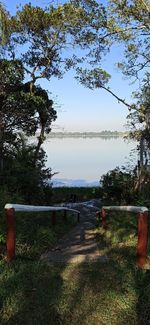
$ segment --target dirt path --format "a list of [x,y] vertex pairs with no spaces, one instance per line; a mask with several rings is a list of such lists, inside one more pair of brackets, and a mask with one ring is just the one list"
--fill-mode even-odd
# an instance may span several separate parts
[[57,262],[74,263],[79,262],[98,261],[105,262],[108,260],[107,256],[101,255],[97,245],[96,238],[95,223],[96,225],[96,212],[101,206],[100,200],[91,200],[91,201],[79,203],[73,203],[65,204],[65,206],[76,209],[80,211],[80,223],[75,226],[71,231],[60,240],[58,241],[57,245],[51,250],[47,252],[41,256],[41,260],[45,260]]

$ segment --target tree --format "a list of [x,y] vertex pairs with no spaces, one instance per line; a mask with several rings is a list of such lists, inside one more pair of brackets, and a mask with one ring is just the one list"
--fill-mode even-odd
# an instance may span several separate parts
[[[141,184],[141,179],[145,181],[148,176],[150,175],[144,172],[141,177],[141,166],[143,171],[145,163],[147,171],[147,165],[150,160],[150,122],[149,115],[150,117],[149,106],[149,75],[148,70],[150,66],[149,42],[150,32],[150,22],[149,18],[150,12],[150,6],[148,0],[110,0],[108,4],[107,13],[107,32],[106,29],[104,37],[108,42],[108,46],[111,52],[111,46],[117,44],[121,44],[123,53],[122,52],[123,61],[115,63],[124,75],[132,80],[139,83],[139,90],[134,94],[135,100],[131,103],[128,102],[113,91],[109,86],[109,81],[111,77],[109,73],[98,66],[93,69],[89,68],[78,68],[76,78],[85,86],[91,89],[98,88],[103,89],[116,98],[116,100],[128,107],[130,113],[128,118],[130,119],[132,125],[136,126],[136,131],[134,127],[130,133],[130,135],[139,141],[140,162],[139,183]],[[143,83],[143,77],[144,79],[144,86]]]
[[[89,52],[89,57],[94,56],[89,45],[94,45],[97,37],[95,30],[98,25],[103,26],[105,17],[102,7],[98,8],[95,7],[96,2],[92,1],[94,5],[92,10],[88,4],[88,0],[86,6],[80,7],[78,1],[72,1],[60,6],[50,6],[44,9],[39,7],[35,7],[30,4],[26,5],[16,12],[15,16],[8,15],[3,6],[0,7],[1,38],[0,59],[0,140],[0,170],[1,182],[7,182],[6,174],[11,179],[12,189],[21,193],[29,203],[29,196],[27,199],[27,191],[29,194],[29,188],[34,189],[29,182],[30,179],[36,189],[42,190],[41,175],[48,178],[48,173],[43,171],[45,155],[41,150],[41,146],[45,136],[45,132],[50,132],[51,122],[56,119],[56,113],[53,107],[53,103],[48,97],[47,92],[37,85],[37,81],[41,78],[45,78],[49,80],[53,77],[61,78],[66,71],[77,64],[83,61],[83,57],[78,57],[74,52],[75,48],[81,48],[84,53],[84,58]],[[28,136],[33,135],[40,130],[37,146],[22,146],[20,131]],[[94,14],[98,14],[89,29],[88,27],[89,17],[92,18]],[[67,54],[68,46],[71,50],[71,55]]]
[[138,170],[137,168],[138,176],[138,181],[136,185],[136,187],[140,189],[140,191],[144,191],[149,189],[150,177],[150,109],[149,105],[150,101],[150,83],[149,74],[147,74],[143,81],[143,84],[140,91],[135,93],[136,103],[136,110],[133,109],[127,117],[129,122],[130,133],[130,137],[136,139],[139,143],[139,153]]
[[0,1],[0,44],[3,44],[3,46],[6,42],[8,38],[8,25],[9,15],[7,11],[6,11],[4,6]]
[[135,179],[136,179],[135,174],[131,171],[124,170],[125,168],[119,169],[121,168],[117,167],[116,168],[110,171],[101,177],[100,183],[102,187],[103,193],[103,197],[106,201],[107,202],[112,202],[112,203],[121,205],[122,204],[130,204],[134,202],[135,198],[136,198],[134,189]]
[[100,68],[95,68],[91,70],[90,69],[86,69],[78,68],[77,71],[76,79],[79,80],[80,83],[86,87],[87,87],[92,90],[96,88],[103,89],[117,99],[117,101],[122,103],[130,109],[131,109],[132,105],[128,103],[113,92],[108,85],[107,85],[111,77],[111,75],[107,72],[104,70]]
[[[28,92],[23,91],[19,96],[24,96],[27,105],[27,95],[29,100],[30,113],[32,112],[35,101],[40,103],[41,97],[38,102],[37,86],[37,81],[43,77],[49,80],[53,77],[61,78],[68,69],[75,68],[77,72],[77,78],[83,84],[91,88],[103,88],[130,109],[136,109],[135,105],[128,103],[110,89],[108,84],[110,77],[109,73],[102,69],[101,58],[110,51],[112,45],[120,43],[124,46],[125,52],[125,62],[119,62],[118,67],[122,69],[123,74],[138,78],[146,71],[149,64],[148,42],[149,30],[149,5],[147,0],[110,0],[109,5],[107,9],[97,1],[93,0],[72,0],[62,5],[51,5],[43,9],[39,7],[35,7],[30,4],[26,5],[17,11],[14,17],[10,15],[7,21],[8,38],[5,46],[2,46],[0,55],[3,61],[6,56],[9,61],[21,63],[23,71],[27,81],[26,85]],[[42,127],[37,149],[37,154],[40,147],[44,133]],[[83,69],[86,63],[87,68]]]
[[[1,85],[3,103],[1,107],[5,107],[9,113],[14,114],[12,127],[20,130],[20,126],[27,135],[33,134],[39,125],[39,123],[35,117],[36,111],[40,120],[41,131],[38,140],[37,150],[35,156],[35,160],[44,137],[44,132],[49,129],[48,124],[56,118],[56,114],[51,112],[51,120],[47,115],[47,107],[52,105],[48,100],[46,92],[37,86],[38,79],[45,78],[49,80],[53,77],[61,78],[66,71],[71,68],[76,66],[86,60],[93,60],[93,65],[95,60],[98,60],[105,47],[105,40],[102,40],[106,23],[106,16],[104,7],[93,0],[82,1],[74,0],[59,6],[51,5],[43,9],[39,7],[35,7],[30,4],[26,5],[18,10],[15,16],[10,15],[6,25],[9,36],[1,48],[0,54],[1,62],[1,69],[9,71],[12,76],[7,77],[6,81],[3,74]],[[1,139],[3,135],[2,129],[5,123],[1,122]],[[98,42],[99,36],[101,39],[101,46]],[[75,50],[80,49],[80,54]],[[16,111],[17,104],[20,108]],[[28,118],[26,112],[28,106]],[[19,88],[16,86],[19,81]],[[27,116],[25,121],[23,116]],[[14,85],[14,77],[16,81]],[[7,94],[6,98],[4,94]]]
[[[79,74],[78,79],[84,83],[84,74],[89,80],[89,70],[91,73],[93,85],[105,89],[130,109],[131,104],[122,99],[107,86],[109,79],[108,77],[109,73],[105,71],[99,66],[91,70],[80,68],[78,65],[86,61],[86,63],[93,67],[94,65],[101,64],[101,58],[110,50],[112,45],[120,43],[124,44],[126,62],[119,62],[117,67],[121,68],[123,73],[129,76],[139,76],[139,73],[144,70],[149,66],[149,44],[148,40],[150,23],[149,22],[149,4],[147,0],[109,0],[108,8],[106,8],[94,0],[73,0],[62,5],[51,5],[44,9],[39,7],[35,7],[30,4],[25,6],[18,11],[14,17],[10,17],[8,25],[8,29],[11,33],[7,46],[3,50],[1,55],[7,54],[13,59],[20,59],[22,63],[30,82],[30,86],[32,91],[32,85],[39,79],[44,77],[49,80],[52,76],[61,78],[64,72],[72,67],[76,67]],[[16,49],[21,45],[24,50],[21,52]],[[80,48],[80,54],[75,51]],[[98,74],[101,80],[98,80]],[[67,50],[69,47],[69,55]]]
[[53,101],[49,99],[46,91],[39,86],[34,86],[31,94],[30,89],[30,83],[23,83],[24,77],[24,72],[22,64],[19,60],[1,60],[0,63],[0,171],[3,175],[4,165],[4,160],[7,160],[9,155],[13,155],[14,149],[18,144],[19,140],[19,135],[21,131],[28,136],[34,135],[38,129],[39,133],[37,146],[35,147],[33,164],[35,167],[40,147],[43,142],[45,133],[49,133],[50,131],[51,122],[56,119],[56,112],[53,107]]
[[[68,69],[75,67],[86,60],[94,62],[99,59],[101,54],[104,50],[105,44],[105,40],[101,41],[101,46],[98,42],[98,37],[103,37],[104,31],[106,24],[106,16],[104,7],[93,0],[81,1],[76,0],[60,5],[51,5],[43,9],[39,7],[35,7],[30,4],[24,6],[17,10],[15,17],[9,14],[5,24],[8,36],[2,45],[0,51],[1,84],[0,91],[1,102],[0,111],[0,157],[1,174],[3,174],[4,168],[4,161],[13,156],[14,149],[18,144],[20,140],[18,135],[21,131],[28,135],[34,135],[36,131],[40,129],[40,133],[37,145],[34,149],[34,155],[33,166],[37,163],[41,145],[44,139],[45,132],[49,133],[51,123],[56,117],[56,113],[52,106],[52,101],[49,100],[47,94],[37,83],[41,78],[45,78],[49,80],[53,77],[61,78]],[[76,51],[80,48],[80,52]]]
[[149,108],[150,97],[149,88],[149,81],[150,73],[149,75],[150,59],[149,45],[150,39],[150,3],[146,0],[138,0],[126,1],[110,0],[109,15],[111,17],[109,21],[110,27],[114,32],[113,37],[114,41],[121,42],[124,46],[124,57],[123,61],[118,63],[118,67],[124,75],[133,80],[138,82],[139,86],[137,91],[133,93],[135,102],[130,106],[130,113],[128,117],[130,121],[130,125],[132,128],[130,135],[139,141],[140,161],[139,160],[140,167],[147,166],[150,162],[150,153],[149,149],[150,143],[150,122],[149,117],[150,113]]
[[[94,61],[99,59],[101,54],[106,48],[105,40],[102,40],[107,21],[104,7],[93,0],[87,1],[71,1],[63,5],[55,6],[50,5],[50,6],[43,9],[39,7],[35,7],[29,4],[17,11],[15,16],[10,18],[8,22],[8,29],[11,33],[6,46],[2,48],[1,55],[2,59],[7,54],[12,59],[17,59],[21,60],[25,72],[30,82],[31,92],[33,84],[35,84],[38,79],[45,78],[49,80],[52,76],[60,78],[63,76],[64,72],[82,62],[86,60],[91,61],[94,65]],[[80,54],[75,51],[78,49],[82,50]],[[97,42],[100,37],[101,39],[101,45]],[[18,50],[21,44],[22,51]]]
[[32,165],[35,158],[35,154],[36,146],[32,144],[28,144],[27,140],[22,134],[18,135],[18,140],[16,145],[13,150],[12,154],[7,156],[5,168],[3,172],[5,179],[5,183],[9,189],[9,192],[12,196],[14,192],[20,197],[28,204],[38,204],[36,203],[45,204],[45,195],[48,187],[49,199],[49,203],[51,196],[51,189],[48,185],[48,181],[52,176],[50,168],[45,167],[46,160],[46,156],[44,151],[41,147],[37,154],[36,165]]
[[[142,84],[143,76],[147,71],[150,66],[149,44],[150,28],[150,19],[149,21],[150,7],[148,1],[144,0],[134,0],[130,1],[126,0],[109,0],[107,10],[107,25],[104,32],[103,39],[105,39],[105,46],[107,43],[107,50],[111,51],[111,47],[116,45],[121,44],[123,53],[122,52],[123,61],[119,62],[114,62],[124,75],[129,78],[133,78],[133,82],[137,80]],[[89,68],[78,68],[77,73],[77,79],[84,85],[92,89],[97,88],[101,88],[107,91],[113,96],[120,102],[127,106],[129,109],[133,109],[132,103],[128,103],[117,94],[109,87],[108,83],[111,77],[108,71],[103,70],[102,67],[97,66],[93,69]],[[102,40],[99,38],[99,42]]]
[[125,52],[124,50],[123,61],[118,63],[118,68],[120,68],[124,75],[135,80],[137,79],[142,81],[143,77],[143,73],[147,72],[147,70],[150,66],[149,42],[150,40],[150,21],[149,17],[150,13],[150,6],[149,1],[145,0],[131,0],[133,1],[125,0],[110,0],[108,10],[108,28],[110,32],[110,36],[112,37],[112,42],[121,42],[124,46]]
[[110,11],[114,18],[112,23],[114,30],[119,28],[118,35],[114,34],[114,39],[122,42],[125,47],[124,58],[123,62],[119,62],[118,65],[124,75],[139,83],[139,87],[138,91],[134,93],[135,103],[131,106],[131,110],[128,118],[131,128],[130,136],[137,140],[139,143],[139,151],[138,174],[138,181],[136,186],[141,191],[145,191],[150,180],[150,172],[149,168],[150,160],[150,112],[149,108],[150,98],[149,70],[150,64],[150,54],[149,50],[150,34],[150,5],[148,1],[144,0],[123,1],[111,0],[110,3],[111,6]]

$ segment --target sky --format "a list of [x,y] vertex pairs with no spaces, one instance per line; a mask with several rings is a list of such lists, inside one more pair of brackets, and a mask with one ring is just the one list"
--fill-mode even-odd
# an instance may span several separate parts
[[[39,82],[41,86],[50,92],[50,95],[56,104],[57,116],[58,116],[56,121],[52,127],[52,131],[73,131],[84,132],[93,131],[98,132],[104,130],[111,130],[126,131],[126,117],[128,114],[128,109],[122,104],[118,103],[116,99],[114,98],[103,89],[91,90],[84,87],[75,80],[74,77],[75,73],[71,71],[67,73],[60,81],[53,77],[50,82],[43,79]],[[135,85],[132,85],[130,80],[125,80],[121,74],[119,73],[114,65],[123,55],[121,47],[114,47],[109,55],[106,56],[103,60],[103,66],[112,76],[109,86],[118,96],[130,102],[132,100],[131,96],[132,90],[136,90]],[[15,14],[16,6],[20,4],[23,5],[29,2],[34,5],[37,5],[42,7],[47,5],[51,1],[41,0],[32,0],[28,1],[24,0],[2,0],[6,8],[11,14]]]

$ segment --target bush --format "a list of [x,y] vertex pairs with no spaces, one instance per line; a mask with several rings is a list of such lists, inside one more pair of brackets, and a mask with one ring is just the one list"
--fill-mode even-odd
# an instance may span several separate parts
[[10,193],[7,188],[7,186],[6,186],[1,189],[0,190],[0,211],[3,212],[4,207],[6,203],[18,203],[23,204],[25,203],[24,200],[17,192],[15,193],[10,194]]
[[14,197],[14,192],[15,195],[23,198],[26,204],[45,204],[50,198],[52,194],[51,188],[48,184],[48,181],[51,177],[51,169],[45,167],[46,161],[46,155],[43,149],[40,149],[38,154],[36,163],[34,163],[35,149],[34,145],[27,144],[23,138],[22,145],[18,144],[18,147],[14,150],[13,154],[8,155],[5,158],[4,163],[3,170],[0,176],[1,184],[1,188],[5,194],[5,187],[7,188],[7,192],[10,197]]
[[135,179],[134,173],[121,170],[119,167],[114,168],[116,169],[110,171],[106,174],[101,177],[100,184],[102,185],[103,195],[103,199],[108,200],[110,201],[108,202],[114,202],[117,204],[131,204],[136,198],[137,194],[134,189]]

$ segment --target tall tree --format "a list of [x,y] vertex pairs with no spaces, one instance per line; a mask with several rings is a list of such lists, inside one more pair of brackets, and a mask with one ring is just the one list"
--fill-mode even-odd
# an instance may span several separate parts
[[150,78],[149,74],[147,74],[143,81],[143,84],[140,90],[134,94],[136,101],[136,109],[133,109],[130,113],[127,118],[128,118],[130,133],[130,137],[136,139],[139,143],[139,159],[137,171],[138,171],[138,181],[136,187],[143,191],[147,190],[147,194],[150,188],[149,186],[150,182],[150,105]]
[[57,6],[51,5],[43,9],[39,7],[35,7],[30,4],[25,6],[16,12],[15,16],[10,18],[8,24],[8,29],[12,31],[6,47],[2,48],[1,55],[2,58],[7,55],[12,59],[17,59],[21,60],[32,90],[32,86],[38,79],[43,78],[50,80],[51,76],[61,78],[66,70],[67,70],[86,60],[91,62],[93,64],[99,59],[106,48],[105,39],[103,39],[104,32],[107,23],[105,10],[102,5],[98,5],[96,1],[92,0],[88,1],[71,1],[62,5]]
[[140,163],[140,168],[144,169],[143,164],[146,164],[146,168],[147,170],[147,165],[150,161],[150,153],[149,149],[150,143],[150,128],[149,95],[149,85],[150,49],[150,3],[146,0],[109,0],[107,10],[107,29],[104,36],[106,42],[106,39],[111,52],[111,45],[114,46],[120,44],[122,49],[122,54],[123,60],[119,62],[114,62],[124,75],[137,84],[138,90],[134,95],[134,101],[128,102],[118,94],[115,93],[109,86],[109,81],[111,77],[108,71],[103,70],[101,66],[94,67],[94,69],[88,68],[78,68],[76,78],[85,86],[91,89],[100,88],[105,90],[128,108],[130,112],[129,117],[131,123],[134,128],[130,134],[139,141]]
[[32,94],[30,91],[30,83],[23,83],[24,77],[24,71],[22,63],[18,60],[0,60],[0,170],[2,174],[4,166],[4,160],[8,155],[14,151],[14,147],[17,145],[18,139],[18,134],[23,131],[27,136],[35,135],[36,131],[39,131],[38,143],[35,150],[34,161],[33,163],[36,164],[37,159],[41,144],[43,143],[44,137],[45,132],[49,134],[50,130],[51,122],[56,119],[56,112],[53,107],[53,101],[49,99],[46,91],[39,86],[34,86]]
[[[48,99],[46,92],[37,86],[38,79],[45,78],[49,80],[53,77],[61,78],[66,71],[71,68],[77,66],[85,61],[90,62],[93,66],[101,57],[102,53],[106,50],[107,46],[103,37],[107,22],[105,8],[94,0],[90,0],[82,1],[74,0],[61,5],[52,5],[48,6],[44,9],[28,4],[18,10],[15,16],[9,15],[7,22],[7,28],[9,36],[6,41],[1,47],[0,52],[2,76],[1,83],[1,95],[2,97],[1,114],[12,119],[12,127],[16,130],[21,128],[27,134],[33,134],[40,124],[40,134],[35,155],[35,161],[44,138],[44,132],[49,129],[48,126],[56,117],[56,113],[51,110],[50,116],[47,112],[52,103]],[[1,139],[3,134],[4,124],[1,117]],[[37,112],[40,123],[36,119]]]
[[[72,67],[77,70],[77,78],[85,85],[91,88],[103,88],[130,109],[136,109],[135,105],[128,103],[117,94],[115,94],[108,84],[110,77],[109,72],[102,69],[102,57],[111,50],[111,46],[120,43],[124,46],[124,62],[119,62],[118,66],[126,76],[139,80],[147,70],[149,66],[149,30],[150,26],[149,17],[149,4],[147,0],[109,0],[109,6],[106,8],[96,0],[71,0],[63,5],[51,5],[43,9],[39,7],[35,7],[30,4],[26,5],[16,12],[14,17],[10,16],[7,22],[7,28],[9,32],[9,37],[5,46],[1,47],[1,60],[5,57],[13,61],[19,60],[22,64],[23,70],[30,86],[30,96],[36,92],[36,83],[41,78],[45,78],[49,80],[53,77],[61,78],[65,72]],[[84,70],[85,62],[87,67]],[[43,135],[41,133],[41,140]]]
[[138,86],[138,90],[134,93],[134,100],[132,105],[130,105],[130,112],[129,117],[132,125],[132,129],[131,135],[139,141],[140,161],[140,166],[147,165],[150,161],[150,153],[149,149],[150,143],[150,113],[149,109],[150,95],[149,91],[150,87],[150,74],[149,70],[150,66],[150,3],[146,0],[131,0],[133,1],[125,0],[109,0],[109,7],[108,11],[110,31],[113,31],[112,39],[117,42],[121,42],[124,47],[124,51],[123,60],[117,64],[119,68],[125,76],[136,82]]

